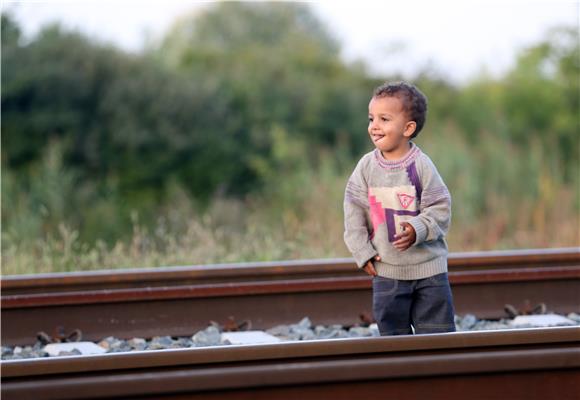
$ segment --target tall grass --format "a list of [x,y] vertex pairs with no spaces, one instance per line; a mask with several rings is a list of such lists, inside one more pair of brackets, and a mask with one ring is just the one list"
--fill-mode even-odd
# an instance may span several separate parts
[[572,183],[563,182],[563,166],[557,153],[536,141],[528,148],[517,147],[507,139],[502,139],[490,134],[477,145],[470,145],[451,126],[448,130],[436,132],[423,143],[423,148],[434,160],[452,193],[453,201],[453,211],[452,228],[449,235],[450,250],[457,251],[571,246],[578,246],[580,242],[579,182],[577,173]]
[[[123,268],[350,256],[342,240],[343,228],[342,202],[345,182],[357,160],[345,160],[343,155],[329,151],[321,155],[315,166],[299,161],[303,146],[295,146],[292,155],[285,154],[282,158],[293,160],[272,171],[264,191],[242,199],[214,198],[209,207],[202,210],[184,188],[175,183],[168,186],[166,199],[154,208],[129,211],[119,206],[115,193],[99,198],[96,188],[76,186],[74,173],[63,169],[57,144],[48,149],[42,164],[32,171],[26,184],[19,183],[10,171],[2,170],[2,274],[20,274],[117,268]],[[450,251],[468,251],[497,249],[580,246],[579,186],[577,176],[572,185],[562,182],[558,155],[537,144],[524,150],[491,134],[477,146],[467,142],[453,125],[423,133],[418,140],[419,146],[431,156],[451,191],[453,199],[453,218],[448,240]],[[96,220],[106,227],[101,238],[89,241],[83,237],[83,223]],[[123,236],[118,232],[129,231]]]

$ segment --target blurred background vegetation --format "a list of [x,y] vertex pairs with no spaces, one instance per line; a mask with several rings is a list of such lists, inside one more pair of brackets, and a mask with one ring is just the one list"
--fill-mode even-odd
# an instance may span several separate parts
[[513,68],[501,77],[480,76],[463,85],[452,84],[428,69],[415,76],[372,76],[362,62],[346,64],[339,56],[340,45],[304,3],[218,3],[196,15],[178,20],[162,41],[137,54],[125,52],[54,24],[26,41],[15,19],[8,13],[2,14],[2,270],[4,274],[288,259],[350,256],[343,242],[342,200],[345,182],[359,157],[373,148],[366,134],[367,106],[373,88],[384,81],[404,78],[418,85],[429,97],[428,123],[416,142],[432,157],[454,198],[452,227],[448,239],[451,251],[580,246],[579,141],[580,52],[577,27],[554,27],[542,41],[522,50]]

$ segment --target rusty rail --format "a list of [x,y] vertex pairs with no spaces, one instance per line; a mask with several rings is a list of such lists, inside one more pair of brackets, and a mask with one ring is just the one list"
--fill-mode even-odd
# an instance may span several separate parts
[[[3,295],[1,300],[3,321],[2,340],[5,345],[25,345],[33,342],[38,332],[70,332],[79,328],[86,340],[99,340],[111,334],[120,338],[161,336],[187,336],[206,327],[210,320],[222,322],[231,317],[238,321],[251,320],[253,328],[264,329],[283,323],[295,322],[308,315],[315,324],[353,325],[362,313],[370,314],[371,302],[370,279],[352,265],[347,269],[341,264],[326,264],[319,262],[271,266],[239,265],[233,270],[243,277],[228,283],[211,281],[217,276],[234,276],[231,270],[216,268],[217,272],[203,268],[206,279],[199,278],[196,284],[173,285],[144,287],[139,283],[133,288],[119,288],[82,291],[63,290],[59,292]],[[576,249],[507,253],[500,253],[454,256],[450,276],[457,314],[474,313],[481,318],[502,318],[505,303],[526,310],[543,301],[553,311],[563,313],[578,312],[580,305],[580,252]],[[257,280],[255,269],[265,272],[265,279]],[[303,279],[304,271],[315,271],[310,279]],[[105,279],[115,281],[114,273]],[[159,277],[162,271],[150,271]],[[320,273],[316,268],[321,265],[324,272]],[[131,277],[137,283],[137,274]]]
[[562,327],[560,328],[454,333],[397,337],[343,339],[263,345],[171,350],[11,361],[2,361],[2,398],[7,399],[73,399],[95,398],[105,399],[124,398],[213,399],[217,398],[240,399],[315,399],[331,397],[335,399],[367,398],[378,393],[387,393],[394,398],[417,398],[422,397],[454,399],[479,398],[573,399],[580,391],[580,327]]
[[[360,272],[350,258],[266,262],[203,265],[164,267],[143,269],[125,269],[26,275],[3,276],[0,282],[1,291],[3,296],[31,293],[44,293],[71,291],[106,290],[128,288],[181,286],[193,284],[227,283],[244,281],[323,278],[333,277],[360,276]],[[539,249],[459,253],[451,253],[448,260],[450,272],[467,272],[480,270],[520,268],[577,266],[580,262],[580,247],[575,248]]]

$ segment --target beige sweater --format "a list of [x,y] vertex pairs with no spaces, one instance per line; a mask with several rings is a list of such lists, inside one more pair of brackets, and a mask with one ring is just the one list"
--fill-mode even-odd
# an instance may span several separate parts
[[[395,161],[385,160],[377,149],[364,155],[347,182],[344,201],[345,228],[344,239],[358,266],[362,267],[377,254],[381,256],[381,262],[373,261],[378,275],[394,279],[409,280],[426,278],[447,271],[447,257],[448,251],[445,239],[450,223],[451,211],[451,197],[446,186],[430,158],[411,142],[411,149],[402,159]],[[400,222],[407,222],[412,225],[416,233],[416,242],[408,249],[402,252],[397,250],[392,244],[394,236],[401,231]]]

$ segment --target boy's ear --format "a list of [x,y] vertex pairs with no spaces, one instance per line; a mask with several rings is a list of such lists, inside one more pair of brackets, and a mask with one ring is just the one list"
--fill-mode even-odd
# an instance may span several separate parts
[[415,132],[416,128],[416,122],[414,121],[408,121],[405,128],[404,135],[406,137],[410,137]]

